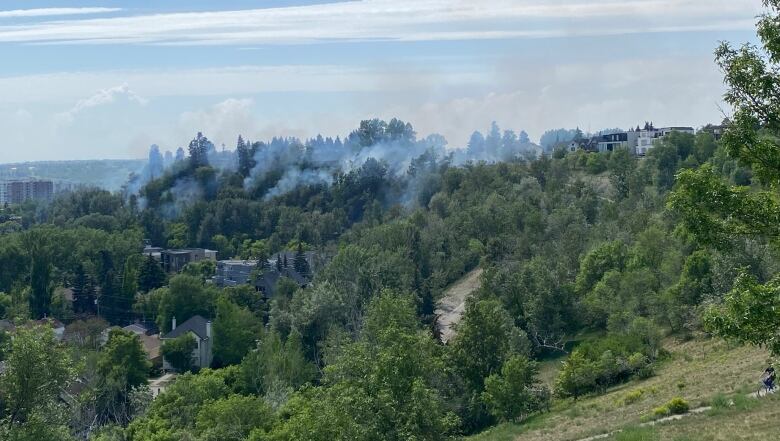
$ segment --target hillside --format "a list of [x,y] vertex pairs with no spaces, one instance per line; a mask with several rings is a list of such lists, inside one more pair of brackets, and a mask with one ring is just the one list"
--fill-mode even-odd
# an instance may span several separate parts
[[[713,340],[696,340],[682,343],[674,342],[666,344],[671,357],[660,364],[655,376],[646,380],[633,381],[611,389],[604,395],[584,398],[577,401],[567,400],[553,404],[551,412],[533,417],[524,424],[503,424],[476,436],[465,438],[469,441],[575,441],[628,428],[626,432],[602,439],[703,441],[708,440],[765,440],[780,433],[776,422],[780,412],[777,406],[780,397],[774,396],[757,400],[744,397],[756,388],[759,375],[765,367],[768,355],[764,350],[744,346],[735,347],[724,342]],[[653,409],[678,396],[683,397],[693,409],[704,406],[715,406],[712,410],[646,428],[632,429],[650,418]],[[735,401],[736,405],[730,408],[722,408],[721,401],[724,396]]]

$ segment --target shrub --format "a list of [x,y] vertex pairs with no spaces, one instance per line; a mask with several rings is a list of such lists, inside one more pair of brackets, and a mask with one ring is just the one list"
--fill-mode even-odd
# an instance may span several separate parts
[[666,404],[671,414],[683,414],[688,412],[690,408],[689,403],[681,397],[675,397]]
[[653,409],[653,415],[656,417],[662,417],[666,416],[670,414],[670,410],[669,409],[666,405],[662,405]]
[[643,389],[638,389],[633,391],[629,392],[623,397],[622,402],[624,405],[628,405],[638,401],[639,400],[643,397],[644,393]]

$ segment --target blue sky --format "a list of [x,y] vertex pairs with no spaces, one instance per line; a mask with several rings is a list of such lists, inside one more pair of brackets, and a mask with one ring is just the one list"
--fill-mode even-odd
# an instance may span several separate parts
[[231,148],[238,134],[253,140],[279,135],[345,135],[363,118],[396,116],[412,122],[420,134],[442,133],[453,146],[463,146],[472,130],[487,128],[493,119],[506,129],[525,130],[536,140],[546,128],[573,127],[595,130],[608,127],[628,127],[650,119],[658,125],[700,125],[723,118],[722,79],[711,58],[718,41],[755,41],[753,26],[761,7],[761,0],[408,0],[318,1],[90,0],[74,1],[2,0],[0,9],[0,129],[6,136],[0,147],[0,163],[32,160],[143,157],[152,142],[171,150],[186,144],[198,130]]

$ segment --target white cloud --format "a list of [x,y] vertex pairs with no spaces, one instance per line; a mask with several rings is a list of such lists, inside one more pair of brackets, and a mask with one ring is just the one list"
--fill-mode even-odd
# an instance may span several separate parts
[[0,18],[42,17],[57,16],[84,15],[108,13],[122,11],[122,8],[88,7],[82,7],[80,8],[45,8],[29,9],[7,10],[0,10]]
[[[8,77],[0,77],[0,95],[5,103],[18,103],[80,100],[76,108],[97,101],[111,99],[117,94],[127,94],[138,99],[138,95],[149,98],[184,96],[238,96],[274,92],[380,92],[395,93],[412,89],[428,89],[436,85],[442,86],[475,84],[490,81],[485,73],[466,69],[449,71],[443,76],[435,66],[424,68],[379,66],[374,68],[331,65],[282,65],[278,66],[244,66],[200,69],[140,70],[83,72],[66,72]],[[95,88],[106,89],[93,96]],[[133,91],[127,90],[126,84],[133,85]],[[126,83],[122,86],[115,86],[118,81]],[[80,98],[88,95],[92,96],[84,101]]]
[[89,109],[113,103],[122,98],[142,106],[147,104],[148,100],[140,96],[130,89],[128,84],[126,83],[120,85],[100,90],[96,93],[86,98],[79,100],[72,108],[65,112],[57,114],[56,118],[59,123],[67,124],[72,123],[77,115]]
[[753,17],[762,9],[759,0],[568,0],[551,2],[547,0],[494,0],[490,1],[458,0],[363,0],[357,1],[236,11],[173,13],[106,18],[53,21],[28,25],[0,26],[0,42],[55,43],[115,43],[211,45],[237,44],[241,45],[303,43],[335,41],[393,40],[412,41],[465,39],[530,38],[585,35],[613,35],[652,32],[747,29],[753,26]]

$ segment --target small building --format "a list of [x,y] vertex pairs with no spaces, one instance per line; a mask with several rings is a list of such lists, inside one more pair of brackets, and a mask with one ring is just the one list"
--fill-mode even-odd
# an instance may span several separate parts
[[[172,320],[172,330],[160,338],[163,345],[166,340],[174,339],[183,335],[189,334],[193,336],[197,344],[197,346],[192,355],[193,359],[193,365],[199,368],[206,368],[210,366],[213,357],[212,348],[212,322],[199,315],[195,315],[177,327],[175,316]],[[173,369],[171,365],[163,358],[163,369],[168,371]]]
[[188,248],[184,249],[167,249],[160,252],[162,265],[164,270],[169,273],[179,273],[187,264],[204,260],[211,260],[216,262],[217,258],[217,252],[212,250],[195,248]]

